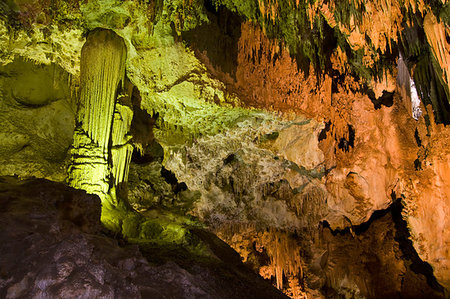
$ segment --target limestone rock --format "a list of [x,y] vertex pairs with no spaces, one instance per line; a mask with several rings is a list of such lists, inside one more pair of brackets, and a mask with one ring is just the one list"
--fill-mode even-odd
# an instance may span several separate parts
[[4,175],[13,175],[46,177],[61,181],[65,176],[65,162],[67,158],[67,153],[71,143],[75,124],[75,106],[72,101],[69,80],[69,74],[56,64],[44,65],[38,65],[18,57],[13,62],[1,67],[0,86],[0,133],[2,142],[0,144],[0,158],[3,166],[0,173]]
[[0,182],[1,223],[0,236],[0,264],[2,271],[0,282],[0,296],[4,298],[43,297],[54,297],[161,298],[171,297],[178,298],[259,298],[263,297],[278,298],[286,298],[284,296],[242,265],[238,255],[225,244],[207,232],[197,232],[198,237],[205,241],[223,262],[217,260],[208,262],[200,261],[182,251],[178,252],[182,257],[178,259],[172,255],[174,249],[148,247],[141,250],[135,245],[130,245],[109,236],[100,223],[100,202],[99,198],[57,183],[41,180],[28,180],[22,181],[12,177],[1,177]]

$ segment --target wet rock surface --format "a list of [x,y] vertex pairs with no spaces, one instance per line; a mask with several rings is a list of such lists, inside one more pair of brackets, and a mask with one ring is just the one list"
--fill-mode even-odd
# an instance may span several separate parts
[[200,259],[179,248],[162,248],[147,246],[141,250],[137,245],[129,245],[125,240],[112,237],[100,224],[100,201],[96,196],[88,195],[83,191],[73,189],[61,184],[42,180],[32,179],[21,181],[13,177],[1,177],[0,182],[0,271],[0,297],[9,298],[143,298],[284,298],[282,294],[254,274],[241,263],[239,256],[224,243],[208,232],[199,230],[196,234],[204,242],[208,243],[210,248],[219,259]]

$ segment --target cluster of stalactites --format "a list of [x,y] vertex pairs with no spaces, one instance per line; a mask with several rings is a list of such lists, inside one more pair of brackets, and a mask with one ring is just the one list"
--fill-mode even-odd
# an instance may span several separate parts
[[442,22],[438,22],[434,14],[430,12],[426,16],[424,20],[424,30],[428,41],[432,50],[433,55],[439,65],[442,72],[442,77],[445,84],[447,85],[446,90],[448,99],[450,96],[450,44],[446,36],[450,35],[450,28]]
[[82,50],[81,59],[81,89],[80,98],[81,108],[78,115],[78,120],[82,124],[82,128],[96,144],[104,150],[106,156],[110,138],[117,91],[120,82],[123,82],[125,71],[125,64],[126,50],[123,40],[118,36],[110,31],[104,30],[97,30],[89,34],[85,45]]
[[[234,224],[230,223],[222,226],[218,232],[218,236],[235,249],[241,256],[245,263],[249,256],[253,249],[260,253],[266,252],[270,260],[269,265],[260,265],[259,273],[263,278],[268,279],[275,278],[276,282],[277,288],[284,291],[293,298],[305,298],[305,294],[302,290],[303,280],[302,281],[303,273],[302,262],[299,247],[296,240],[291,236],[289,232],[271,228],[262,232],[257,230],[255,225],[251,223],[244,223]],[[289,285],[285,288],[283,281],[284,277],[288,279]]]
[[283,275],[290,277],[297,276],[302,277],[302,268],[300,254],[298,247],[293,240],[289,237],[288,233],[283,232],[271,229],[269,232],[265,232],[263,236],[263,242],[267,250],[271,262],[270,266],[275,275],[278,289],[283,289]]

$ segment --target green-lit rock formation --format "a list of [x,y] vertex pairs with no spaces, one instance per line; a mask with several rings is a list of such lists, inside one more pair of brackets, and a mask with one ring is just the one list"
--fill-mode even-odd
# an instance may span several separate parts
[[43,65],[37,65],[18,56],[13,62],[0,67],[0,160],[1,166],[0,173],[4,175],[10,175],[47,177],[59,181],[63,181],[66,175],[65,168],[68,157],[68,150],[72,142],[73,132],[75,125],[75,106],[70,90],[70,75],[59,66],[55,64]]
[[[443,297],[449,284],[448,227],[450,153],[446,142],[450,136],[449,74],[449,5],[446,1],[410,0],[331,1],[315,0],[157,0],[151,1],[119,0],[7,0],[0,5],[0,175],[35,176],[65,183],[101,197],[103,225],[144,249],[161,248],[187,251],[196,258],[215,256],[201,237],[207,227],[236,249],[247,264],[291,297],[394,297],[416,295]],[[362,260],[347,268],[353,254]]]
[[[126,50],[123,40],[110,30],[97,30],[90,33],[82,50],[81,58],[80,91],[79,109],[77,118],[78,126],[75,132],[73,149],[71,150],[72,158],[72,163],[69,169],[69,176],[68,181],[71,186],[84,189],[90,193],[99,195],[103,201],[107,198],[115,182],[121,181],[129,165],[128,150],[123,141],[130,126],[132,114],[118,103],[116,112],[116,102],[119,88],[123,89],[124,83]],[[116,147],[112,151],[112,146]]]

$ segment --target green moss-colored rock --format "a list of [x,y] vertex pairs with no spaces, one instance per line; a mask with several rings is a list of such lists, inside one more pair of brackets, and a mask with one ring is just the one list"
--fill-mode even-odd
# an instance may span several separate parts
[[64,180],[68,149],[72,141],[72,137],[75,125],[74,107],[70,93],[69,74],[57,65],[39,65],[21,58],[17,58],[12,62],[0,67],[0,129],[0,160],[1,166],[0,175],[12,175],[44,177],[59,181]]
[[135,238],[139,237],[139,233],[140,223],[142,221],[142,217],[140,215],[136,214],[128,217],[123,220],[122,225],[122,233],[123,235],[128,237],[129,238]]
[[141,224],[139,235],[139,238],[142,239],[150,240],[159,238],[164,229],[163,228],[159,222],[154,220],[148,220]]
[[130,21],[130,15],[128,11],[124,7],[123,1],[109,0],[99,0],[97,1],[90,1],[85,4],[81,6],[81,11],[83,15],[83,19],[85,22],[86,26],[90,31],[96,28],[119,29],[123,29]]

